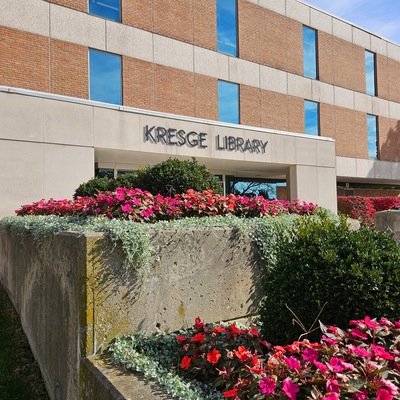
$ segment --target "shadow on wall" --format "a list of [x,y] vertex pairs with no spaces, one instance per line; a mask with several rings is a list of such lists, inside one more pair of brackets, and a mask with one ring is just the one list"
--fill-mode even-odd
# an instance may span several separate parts
[[198,229],[181,229],[156,230],[150,231],[150,239],[153,250],[150,268],[147,274],[141,275],[131,266],[124,264],[124,256],[120,246],[114,247],[106,237],[97,240],[88,252],[89,262],[92,266],[87,275],[88,313],[93,315],[93,325],[88,327],[88,331],[93,331],[93,349],[88,349],[90,353],[95,354],[104,349],[114,337],[132,333],[139,330],[145,333],[175,331],[185,327],[191,327],[198,316],[208,322],[214,322],[250,317],[257,313],[262,291],[261,286],[261,278],[262,264],[255,244],[234,228]]
[[379,153],[380,160],[385,161],[400,162],[400,151],[399,153],[400,145],[400,120],[398,120],[394,127],[390,127],[387,133],[385,142],[381,143],[379,147],[380,147],[380,155]]

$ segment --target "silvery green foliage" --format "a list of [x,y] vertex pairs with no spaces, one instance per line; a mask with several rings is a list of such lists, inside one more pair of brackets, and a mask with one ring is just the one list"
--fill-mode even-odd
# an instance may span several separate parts
[[220,400],[224,397],[209,385],[196,384],[191,382],[187,382],[177,374],[179,367],[179,355],[176,349],[176,335],[172,334],[159,334],[146,337],[139,333],[121,339],[117,338],[109,348],[112,353],[112,360],[122,365],[127,369],[143,373],[146,378],[154,379],[159,384],[163,387],[166,392],[180,400]]

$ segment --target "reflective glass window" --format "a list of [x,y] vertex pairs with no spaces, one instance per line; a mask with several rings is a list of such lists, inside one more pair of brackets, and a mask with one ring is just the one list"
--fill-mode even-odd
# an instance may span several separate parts
[[89,70],[90,92],[90,99],[92,100],[116,104],[122,104],[121,73],[121,56],[116,55],[91,49],[89,51]]
[[367,114],[367,119],[368,141],[368,158],[373,159],[378,159],[378,149],[377,128],[377,116]]
[[218,81],[218,115],[219,121],[232,123],[239,124],[239,86],[240,85],[224,81]]
[[309,135],[318,136],[319,134],[319,103],[314,102],[306,100],[304,102],[304,115],[305,133]]
[[120,22],[120,0],[89,0],[89,13],[93,15],[99,16],[107,19],[115,21]]
[[216,6],[217,20],[217,48],[218,52],[234,56],[237,56],[237,4],[236,0],[217,0]]
[[366,81],[366,93],[370,95],[375,96],[376,94],[376,86],[375,79],[376,75],[375,66],[375,54],[371,52],[367,51],[365,51],[365,59]]
[[316,30],[310,28],[303,25],[303,56],[304,72],[304,76],[314,79],[317,79],[317,34]]

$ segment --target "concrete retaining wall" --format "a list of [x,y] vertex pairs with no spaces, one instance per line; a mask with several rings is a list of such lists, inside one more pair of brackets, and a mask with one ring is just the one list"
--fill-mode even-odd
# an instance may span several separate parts
[[375,225],[378,230],[390,229],[394,234],[395,239],[399,242],[400,240],[400,210],[388,210],[375,213]]
[[[22,325],[41,369],[51,399],[97,399],[99,388],[104,386],[93,374],[93,368],[87,368],[88,358],[103,350],[113,338],[139,330],[144,332],[165,331],[174,331],[193,324],[195,317],[199,316],[208,322],[241,318],[255,313],[261,297],[260,280],[260,263],[253,243],[239,234],[234,230],[221,228],[196,230],[190,229],[157,231],[152,233],[151,242],[156,250],[152,260],[151,271],[145,280],[141,279],[133,268],[125,268],[121,248],[113,248],[108,238],[102,234],[80,234],[68,232],[58,234],[39,244],[35,242],[29,233],[19,237],[13,230],[0,231],[0,278],[21,318]],[[117,397],[106,394],[104,399]]]

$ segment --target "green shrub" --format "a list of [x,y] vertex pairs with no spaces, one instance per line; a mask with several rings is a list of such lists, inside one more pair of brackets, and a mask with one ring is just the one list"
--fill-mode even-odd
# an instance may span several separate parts
[[115,188],[117,187],[136,188],[138,187],[137,176],[137,172],[133,172],[133,173],[124,174],[122,175],[118,175],[116,179],[115,180]]
[[88,196],[92,197],[96,194],[100,192],[111,191],[115,189],[115,180],[107,177],[95,177],[86,182],[81,184],[75,191],[73,196],[75,200],[79,196]]
[[222,193],[222,189],[221,184],[207,168],[203,165],[199,165],[196,159],[182,161],[177,159],[169,159],[153,166],[148,166],[137,172],[137,186],[143,190],[147,190],[153,194],[161,194],[164,196],[172,196],[176,194],[184,193],[189,189],[193,189],[199,191],[211,189],[216,193]]
[[[305,217],[297,220],[292,229],[281,235],[278,245],[276,263],[266,271],[264,285],[266,297],[261,307],[260,314],[266,336],[272,343],[283,342],[288,343],[298,339],[303,332],[297,324],[292,323],[294,316],[286,306],[290,307],[308,331],[321,309],[324,308],[319,318],[326,325],[346,326],[347,321],[364,318],[367,314],[371,317],[385,317],[397,320],[400,315],[400,252],[397,244],[391,235],[363,226],[357,231],[350,230],[343,217],[338,223],[322,216],[320,219]],[[316,332],[308,338],[316,340]]]

